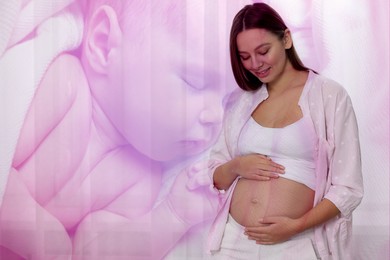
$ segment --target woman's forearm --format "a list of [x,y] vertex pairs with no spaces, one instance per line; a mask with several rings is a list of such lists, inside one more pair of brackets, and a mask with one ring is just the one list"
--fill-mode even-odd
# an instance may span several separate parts
[[214,186],[218,189],[221,190],[227,190],[237,177],[240,176],[233,170],[236,168],[237,160],[236,158],[232,160],[227,162],[228,163],[223,164],[216,168],[213,177]]
[[297,218],[298,224],[298,232],[301,232],[305,230],[324,223],[338,215],[340,212],[338,208],[329,200],[327,199],[323,199],[320,203],[298,219]]

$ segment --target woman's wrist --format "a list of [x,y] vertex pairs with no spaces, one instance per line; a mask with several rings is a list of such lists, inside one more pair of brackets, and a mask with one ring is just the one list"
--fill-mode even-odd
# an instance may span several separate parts
[[299,218],[297,220],[298,225],[297,226],[301,232],[314,227],[318,225],[322,224],[338,215],[340,212],[338,208],[329,200],[324,198],[321,202],[305,214]]
[[240,164],[240,157],[236,157],[230,161],[227,166],[228,167],[228,171],[227,171],[231,176],[233,173],[235,178],[239,176],[240,176],[239,172],[238,168],[239,170]]
[[234,159],[233,159],[218,167],[216,169],[214,173],[213,178],[214,185],[217,189],[221,190],[225,190],[229,188],[230,186],[239,175],[237,172],[237,161],[235,157]]
[[295,232],[295,234],[298,234],[304,231],[308,228],[306,218],[303,217],[305,216],[301,217],[296,219],[294,219],[294,226],[293,228]]
[[295,227],[297,234],[302,232],[313,227],[315,225],[313,225],[314,223],[309,220],[309,215],[307,214],[304,215],[296,219],[294,219],[295,225]]

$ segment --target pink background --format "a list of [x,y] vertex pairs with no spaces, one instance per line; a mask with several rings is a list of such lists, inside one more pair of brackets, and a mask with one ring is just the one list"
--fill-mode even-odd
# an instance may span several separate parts
[[[384,259],[389,257],[389,54],[389,3],[385,0],[372,1],[334,0],[270,0],[264,2],[268,3],[280,13],[292,31],[295,46],[305,64],[324,75],[336,80],[346,88],[351,97],[358,120],[362,153],[365,195],[362,203],[354,213],[354,229],[355,259]],[[146,53],[150,53],[147,63],[141,56],[129,67],[134,78],[120,77],[141,89],[133,93],[147,97],[161,91],[161,95],[146,100],[129,108],[124,101],[122,107],[127,110],[144,112],[148,122],[160,122],[155,125],[151,124],[150,129],[167,127],[167,132],[142,130],[136,130],[130,126],[120,126],[128,131],[128,141],[134,139],[134,146],[142,153],[161,162],[161,185],[158,189],[155,205],[159,204],[169,192],[175,176],[186,166],[207,154],[207,147],[212,144],[215,129],[211,131],[208,126],[196,131],[189,119],[193,113],[199,115],[201,122],[209,120],[217,129],[222,112],[223,96],[236,87],[231,74],[228,56],[228,32],[233,15],[248,1],[216,1],[205,5],[202,0],[196,4],[183,1],[179,6],[185,9],[179,18],[172,17],[175,4],[162,17],[168,18],[167,30],[175,31],[177,37],[186,43],[180,53],[175,45],[167,40],[165,32],[154,32],[152,40],[143,46]],[[72,9],[59,19],[48,20],[61,10],[65,10],[71,1],[26,1],[1,2],[0,9],[0,197],[4,194],[12,160],[21,155],[15,152],[17,142],[35,91],[46,75],[47,70],[54,59],[66,51],[73,50],[80,46],[83,36],[83,23],[81,17],[86,15],[85,10],[79,11]],[[165,259],[198,259],[203,256],[200,252],[208,225],[206,224],[195,227],[175,246]],[[171,61],[175,59],[176,69],[185,75],[183,80],[195,89],[174,92],[176,96],[162,96],[168,92],[157,88],[160,83],[165,88],[177,83],[166,67]],[[160,140],[169,140],[174,129],[178,130],[172,137],[182,134],[187,139],[183,147],[171,150],[153,151],[141,147],[150,147]],[[25,143],[19,149],[23,154],[38,148],[37,143]],[[55,77],[64,81],[75,75],[62,69]],[[112,102],[111,107],[121,102],[120,95],[108,97]],[[194,73],[188,66],[193,63],[198,64],[203,70]],[[214,92],[202,89],[213,84],[220,85],[219,90]],[[165,116],[173,121],[163,125],[158,119]],[[43,124],[35,122],[29,130],[33,132]],[[197,139],[207,140],[203,145],[192,140],[196,134]],[[142,136],[154,136],[157,141],[150,139],[139,141]],[[217,70],[218,75],[209,75],[203,71]],[[172,110],[161,110],[168,105],[177,104]],[[53,91],[53,110],[58,98]],[[145,22],[153,21],[153,16],[144,16]],[[145,90],[143,83],[154,87]],[[130,9],[129,13],[137,14],[137,9]],[[81,58],[79,52],[74,52],[74,56]],[[84,112],[76,110],[75,117]],[[118,122],[133,115],[129,113]],[[156,103],[161,102],[161,108],[156,108]],[[168,100],[157,101],[159,96]],[[53,147],[57,152],[62,146]],[[61,161],[58,162],[57,168],[61,168]],[[169,52],[165,56],[159,52]],[[215,107],[206,107],[215,103]],[[46,106],[46,112],[52,109]]]

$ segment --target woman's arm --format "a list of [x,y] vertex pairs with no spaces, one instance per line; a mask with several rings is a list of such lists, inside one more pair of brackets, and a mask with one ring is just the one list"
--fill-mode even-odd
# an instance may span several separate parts
[[337,216],[340,212],[338,208],[329,200],[325,199],[323,199],[320,203],[304,215],[296,220],[297,226],[297,233],[301,232],[308,229],[320,224],[324,223],[329,220]]
[[333,202],[341,212],[340,216],[349,218],[356,207],[360,204],[364,192],[362,171],[361,154],[357,121],[350,97],[346,91],[340,87],[336,92],[329,86],[328,93],[324,92],[326,96],[332,95],[333,99],[328,99],[332,104],[325,109],[327,121],[327,135],[334,147],[332,156],[329,163],[329,170],[327,183],[330,184],[328,189],[324,197]]

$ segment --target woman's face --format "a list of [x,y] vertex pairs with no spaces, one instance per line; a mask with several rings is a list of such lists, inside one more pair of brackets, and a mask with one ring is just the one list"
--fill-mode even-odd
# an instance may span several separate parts
[[240,32],[237,36],[237,46],[241,61],[245,69],[249,71],[263,83],[272,83],[282,75],[288,60],[285,50],[291,47],[290,42],[291,42],[289,30],[287,30],[283,39],[279,39],[276,35],[264,29],[259,29],[250,29]]

